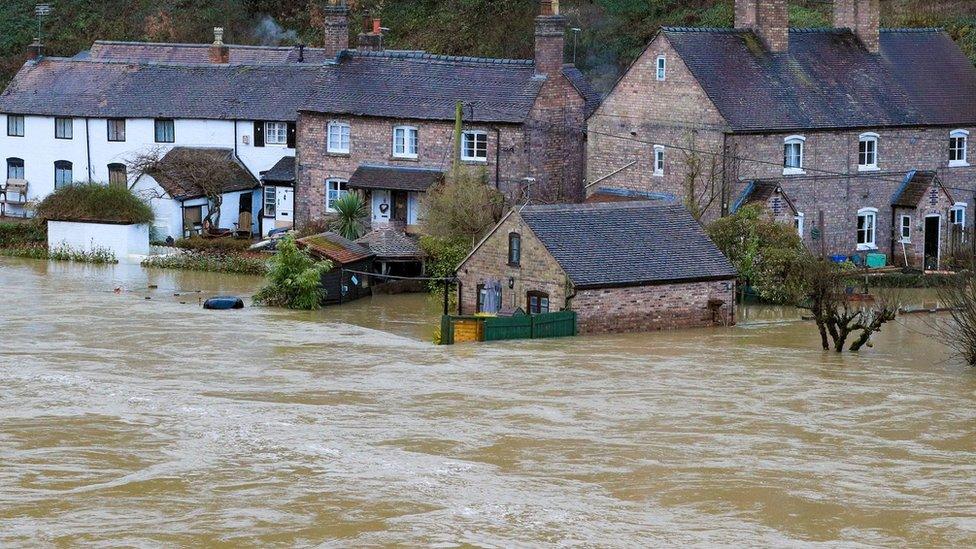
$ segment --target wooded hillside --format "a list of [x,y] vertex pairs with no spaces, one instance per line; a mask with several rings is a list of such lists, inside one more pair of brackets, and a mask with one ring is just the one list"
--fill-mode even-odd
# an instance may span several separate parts
[[[226,27],[227,42],[247,44],[293,44],[300,40],[313,45],[321,42],[320,17],[316,7],[325,0],[49,0],[55,11],[45,24],[45,42],[51,55],[71,55],[88,48],[95,39],[191,42],[210,42],[214,25]],[[353,33],[367,12],[383,18],[384,26],[391,29],[386,43],[392,48],[422,49],[447,54],[528,58],[532,53],[532,19],[538,3],[534,0],[349,0],[354,10]],[[600,89],[606,89],[662,25],[703,26],[731,26],[733,17],[732,0],[563,0],[562,8],[573,27],[579,27],[578,63]],[[976,62],[976,2],[969,0],[882,0],[884,27],[945,27]],[[0,82],[3,86],[24,61],[25,49],[37,31],[33,11],[35,0],[4,0],[0,5]],[[791,25],[795,27],[827,26],[830,20],[830,2],[822,0],[792,0]],[[568,41],[568,55],[572,55],[572,32]]]

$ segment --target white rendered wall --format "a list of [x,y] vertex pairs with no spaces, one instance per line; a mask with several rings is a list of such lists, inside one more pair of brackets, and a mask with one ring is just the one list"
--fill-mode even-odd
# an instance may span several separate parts
[[[209,210],[209,204],[206,198],[189,199],[182,203],[168,196],[152,177],[143,177],[132,186],[133,192],[148,203],[154,211],[156,218],[154,225],[156,237],[163,239],[170,235],[173,239],[183,238],[183,207],[203,206],[202,214],[205,218]],[[262,190],[258,188],[249,191],[239,191],[224,194],[218,228],[236,230],[239,217],[241,194],[252,193],[252,233],[257,233],[262,199]]]
[[73,222],[48,221],[48,244],[50,251],[65,246],[75,251],[92,251],[98,249],[110,250],[119,261],[130,255],[147,255],[149,251],[149,225],[123,225]]
[[258,180],[262,171],[267,171],[283,157],[295,155],[295,149],[279,146],[253,147],[254,121],[179,119],[175,121],[175,143],[167,144],[155,143],[155,125],[153,119],[126,119],[126,142],[108,142],[107,119],[73,119],[73,139],[55,139],[55,117],[25,116],[25,137],[11,137],[6,135],[7,115],[0,115],[0,177],[6,179],[6,158],[22,158],[25,163],[25,177],[29,184],[29,199],[42,199],[54,191],[54,162],[60,160],[72,161],[74,181],[88,181],[90,171],[92,182],[108,182],[108,164],[115,163],[125,164],[136,154],[158,149],[164,152],[175,146],[234,148],[236,131],[237,154],[243,163]]

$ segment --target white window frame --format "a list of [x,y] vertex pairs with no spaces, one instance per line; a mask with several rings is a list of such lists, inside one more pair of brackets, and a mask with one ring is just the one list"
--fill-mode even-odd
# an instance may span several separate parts
[[796,228],[801,241],[804,237],[805,229],[805,214],[801,212],[797,212],[796,216],[794,218]]
[[[326,180],[326,212],[333,213],[336,211],[333,206],[334,202],[349,192],[348,187],[348,181],[340,178],[330,178]],[[333,191],[333,187],[335,187],[335,196],[332,195]]]
[[[393,127],[392,154],[393,158],[412,159],[417,159],[419,156],[419,131],[417,127],[413,126],[402,125]],[[402,141],[398,143],[398,133],[402,132]],[[413,137],[412,142],[412,151],[410,146],[411,142],[411,133]],[[402,147],[398,152],[398,144]]]
[[[488,132],[481,130],[466,130],[462,132],[461,149],[461,157],[462,161],[488,163]],[[478,138],[483,139],[484,145],[484,157],[478,156],[479,151],[478,144]],[[471,139],[475,140],[472,149],[475,153],[473,157],[468,155],[468,144]]]
[[653,150],[653,176],[658,177],[664,177],[665,173],[665,168],[666,156],[665,152],[666,148],[662,145],[654,145]]
[[[965,167],[970,165],[968,161],[968,140],[970,132],[966,130],[958,129],[960,130],[955,130],[950,133],[950,154],[949,167]],[[955,149],[953,141],[961,138],[962,142],[962,158],[953,160],[951,157],[953,152]]]
[[[805,154],[805,146],[806,138],[799,135],[794,135],[785,138],[783,146],[784,148],[784,164],[783,175],[802,175],[806,173],[804,166]],[[799,145],[799,167],[793,167],[787,166],[786,159],[786,146]]]
[[656,81],[665,81],[667,73],[667,59],[665,55],[659,55],[656,60]]
[[277,212],[277,188],[274,186],[266,186],[264,189],[264,199],[262,207],[262,213],[265,218],[276,218]]
[[[857,251],[873,250],[877,250],[877,224],[879,209],[870,207],[857,210],[857,217],[858,225],[856,229],[857,232],[855,241],[857,244]],[[864,243],[859,243],[861,230],[859,227],[861,216],[871,220],[870,233],[870,241],[866,237]]]
[[[327,152],[335,154],[349,154],[351,145],[351,126],[348,122],[334,121],[330,121],[327,127]],[[333,132],[338,131],[337,138],[339,142],[335,142]]]
[[[950,209],[950,223],[964,228],[966,224],[967,211],[968,207],[968,203],[960,202],[956,202]],[[952,217],[956,219],[953,221]]]
[[899,241],[902,243],[909,244],[911,243],[912,227],[911,225],[912,221],[911,215],[903,215],[900,216],[899,229]]
[[288,122],[272,121],[268,121],[264,123],[264,138],[265,146],[280,147],[287,147],[288,141]]
[[[880,136],[876,133],[871,132],[867,133],[864,133],[859,136],[858,149],[858,170],[863,172],[866,171],[879,171],[879,164],[878,160],[879,154],[879,146]],[[873,163],[861,164],[861,144],[869,142],[873,143]]]

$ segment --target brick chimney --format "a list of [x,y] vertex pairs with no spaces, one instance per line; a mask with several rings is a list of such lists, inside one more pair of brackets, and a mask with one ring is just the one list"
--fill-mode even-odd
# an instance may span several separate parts
[[834,28],[850,28],[870,53],[878,53],[880,49],[880,0],[834,0]]
[[324,22],[324,48],[327,56],[332,57],[336,56],[341,52],[349,48],[349,15],[350,11],[346,4],[346,0],[329,0],[328,4],[323,8]]
[[383,39],[384,39],[381,19],[366,17],[364,24],[363,32],[358,35],[358,49],[361,51],[384,51]]
[[567,24],[566,18],[559,13],[559,0],[540,0],[540,12],[535,21],[535,65],[536,73],[542,75],[555,75],[561,73],[564,64],[565,54],[565,35]]
[[43,58],[45,54],[44,47],[39,40],[35,39],[35,41],[28,46],[27,51],[27,56],[28,60],[37,60]]
[[787,0],[735,0],[735,29],[750,29],[755,32],[771,52],[779,53],[788,51],[789,43],[789,17]]
[[214,41],[209,50],[209,59],[212,64],[228,64],[230,61],[230,52],[229,47],[224,44],[223,39],[224,29],[221,27],[214,27]]

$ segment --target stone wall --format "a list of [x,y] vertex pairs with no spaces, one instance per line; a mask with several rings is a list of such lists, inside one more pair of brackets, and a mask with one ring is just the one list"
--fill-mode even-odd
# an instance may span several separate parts
[[[586,290],[581,290],[570,301],[570,308],[578,313],[578,327],[580,333],[603,333],[644,332],[669,329],[715,326],[728,326],[734,324],[734,281],[728,280]],[[709,300],[721,300],[721,305],[710,307]]]
[[[499,226],[473,255],[459,269],[457,274],[461,284],[460,307],[461,314],[475,314],[477,305],[477,285],[495,281],[501,281],[503,309],[513,310],[518,307],[527,310],[527,291],[540,291],[550,294],[550,312],[564,310],[568,280],[563,270],[517,214],[513,213]],[[521,260],[519,266],[508,266],[508,255],[509,235],[512,231],[521,235]],[[508,288],[509,278],[514,279],[514,288]]]

